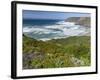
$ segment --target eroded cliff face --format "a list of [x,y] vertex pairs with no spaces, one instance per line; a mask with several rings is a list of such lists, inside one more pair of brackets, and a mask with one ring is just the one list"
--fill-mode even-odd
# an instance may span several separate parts
[[80,25],[87,27],[90,27],[91,26],[91,22],[90,17],[71,17],[67,19],[64,21],[69,22],[75,22],[75,24]]

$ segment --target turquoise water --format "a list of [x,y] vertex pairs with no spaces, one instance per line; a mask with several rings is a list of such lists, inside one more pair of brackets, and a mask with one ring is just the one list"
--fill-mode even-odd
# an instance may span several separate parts
[[73,22],[66,22],[63,20],[48,20],[44,19],[46,20],[40,19],[24,19],[23,22],[23,33],[28,36],[39,40],[45,40],[43,41],[52,39],[65,38],[71,36],[76,36],[83,35],[87,33],[88,33],[88,31],[86,27],[79,25],[75,25],[75,23]]

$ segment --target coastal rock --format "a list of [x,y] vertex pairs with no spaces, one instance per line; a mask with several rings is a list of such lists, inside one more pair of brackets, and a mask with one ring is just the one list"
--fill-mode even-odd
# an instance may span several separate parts
[[69,22],[73,22],[77,25],[81,25],[86,27],[90,27],[90,23],[91,23],[90,17],[71,17],[67,19],[64,21]]

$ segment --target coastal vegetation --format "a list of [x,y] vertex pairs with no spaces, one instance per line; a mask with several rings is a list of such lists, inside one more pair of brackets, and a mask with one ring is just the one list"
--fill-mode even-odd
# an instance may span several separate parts
[[91,56],[90,51],[90,36],[72,36],[67,38],[55,39],[45,41],[39,40],[34,39],[27,36],[23,34],[23,69],[30,69],[47,68],[53,68],[70,67],[77,67],[86,66],[90,66],[91,62],[90,57]]

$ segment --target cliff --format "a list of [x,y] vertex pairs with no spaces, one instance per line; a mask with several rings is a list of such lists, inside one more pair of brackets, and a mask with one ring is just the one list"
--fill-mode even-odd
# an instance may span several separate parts
[[67,19],[64,21],[69,22],[75,22],[75,24],[80,25],[87,27],[90,27],[91,22],[90,17],[71,17]]

